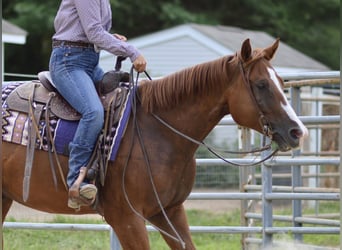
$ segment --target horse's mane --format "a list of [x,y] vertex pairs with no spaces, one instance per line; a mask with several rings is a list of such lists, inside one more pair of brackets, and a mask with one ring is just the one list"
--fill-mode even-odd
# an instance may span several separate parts
[[[235,55],[227,56],[208,62],[196,65],[177,72],[163,78],[151,81],[143,81],[138,89],[141,96],[141,102],[143,107],[147,112],[151,112],[154,110],[165,110],[170,109],[186,99],[196,98],[200,98],[205,94],[209,94],[216,89],[222,89],[222,85],[227,83],[232,76],[233,72],[228,72],[228,64],[237,66],[238,61],[241,61],[240,53],[236,53]],[[254,65],[255,62],[265,57],[265,53],[263,49],[254,49],[251,58],[243,63],[243,67],[247,68]]]
[[228,71],[227,64],[234,56],[226,57],[228,56],[212,61],[200,64],[194,66],[177,72],[163,78],[151,81],[146,81],[142,82],[139,88],[139,92],[141,96],[142,107],[149,112],[156,110],[165,110],[173,107],[186,99],[195,98],[199,98],[205,94],[207,94],[219,87],[218,85],[226,83],[227,84],[228,77],[227,75]]

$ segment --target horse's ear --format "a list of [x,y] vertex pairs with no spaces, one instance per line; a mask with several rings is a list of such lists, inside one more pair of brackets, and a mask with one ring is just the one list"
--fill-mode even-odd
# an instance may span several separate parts
[[265,58],[268,60],[271,60],[273,57],[279,45],[280,40],[278,37],[275,42],[269,47],[264,49],[265,54]]
[[252,51],[250,43],[250,39],[247,39],[243,42],[241,50],[241,55],[243,62],[244,62],[248,61],[251,57],[251,53]]

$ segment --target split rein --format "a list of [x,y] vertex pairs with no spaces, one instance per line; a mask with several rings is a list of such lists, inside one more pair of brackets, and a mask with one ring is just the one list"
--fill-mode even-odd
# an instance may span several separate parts
[[[150,163],[142,137],[142,132],[136,118],[136,109],[137,101],[141,99],[138,92],[133,93],[133,97],[131,100],[131,104],[133,120],[131,143],[128,155],[126,159],[122,176],[122,189],[126,200],[133,213],[135,214],[144,221],[149,223],[161,233],[177,242],[185,249],[185,243],[170,220],[161,201],[154,182]],[[174,236],[153,224],[135,209],[130,200],[126,191],[125,182],[126,170],[133,150],[134,142],[134,134],[136,130],[138,139],[138,140],[142,150],[151,185],[152,185],[153,192],[163,215],[167,223],[170,227],[175,236]],[[253,166],[258,165],[274,156],[277,153],[278,149],[276,149],[270,154],[264,158],[251,164],[238,164],[228,160],[216,152],[219,151],[234,154],[245,154],[261,152],[271,149],[271,142],[261,148],[248,151],[227,151],[216,149],[211,146],[206,145],[203,141],[199,141],[181,132],[172,126],[155,114],[151,113],[153,117],[176,134],[200,146],[204,146],[207,150],[228,164],[235,166]],[[268,123],[259,108],[260,118],[259,120],[263,128],[264,136],[263,144],[265,144],[266,136],[271,136],[272,132]],[[137,90],[138,86],[139,72],[134,82],[133,65],[130,72],[130,86],[131,91]],[[248,86],[248,81],[244,74],[243,68],[241,68],[244,81]],[[144,72],[149,80],[153,80],[145,70]],[[249,87],[248,89],[255,102],[255,98]]]
[[[263,146],[260,148],[256,148],[251,150],[245,151],[231,151],[219,149],[212,146],[207,145],[204,141],[199,141],[183,133],[177,129],[172,126],[164,120],[154,113],[151,113],[152,116],[162,124],[176,134],[196,144],[205,148],[214,155],[223,161],[233,166],[241,167],[254,166],[259,165],[264,162],[271,158],[278,152],[278,148],[274,149],[271,153],[264,158],[249,164],[236,163],[227,159],[218,152],[229,154],[240,154],[238,155],[246,154],[250,154],[268,151],[272,149],[272,140],[266,146],[266,137],[272,137],[272,130],[267,120],[257,104],[256,100],[249,83],[249,80],[246,76],[241,63],[240,64],[240,68],[243,78],[244,82],[251,97],[259,111],[259,122],[263,129]],[[139,76],[139,72],[134,83],[133,76],[133,66],[130,73],[130,83],[131,87],[137,88]],[[145,74],[149,80],[153,80],[148,73],[144,71]],[[140,100],[139,96],[136,97]],[[131,108],[134,108],[133,104]]]
[[158,116],[154,114],[152,114],[155,118],[165,126],[171,130],[175,133],[192,142],[200,146],[204,147],[210,152],[217,157],[223,161],[231,165],[240,167],[241,166],[245,167],[248,166],[255,166],[260,164],[274,156],[277,153],[278,149],[274,150],[271,154],[264,158],[251,164],[243,164],[239,163],[239,164],[232,161],[228,160],[218,153],[218,151],[220,151],[224,153],[237,154],[247,154],[261,152],[266,151],[271,149],[271,142],[261,148],[248,151],[230,151],[218,149],[211,146],[209,146],[202,141],[199,141],[192,138],[186,135],[174,128],[163,120]]

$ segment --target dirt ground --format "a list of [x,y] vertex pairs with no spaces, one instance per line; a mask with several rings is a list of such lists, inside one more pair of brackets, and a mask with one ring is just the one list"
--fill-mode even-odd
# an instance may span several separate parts
[[[209,211],[215,213],[222,213],[231,211],[235,209],[240,209],[240,200],[186,200],[184,204],[186,209],[192,209]],[[54,214],[43,212],[26,207],[18,203],[14,202],[6,218],[12,217],[17,221],[43,222],[48,222],[53,220],[57,216]],[[96,214],[92,215],[76,215],[79,218],[96,218],[101,219],[101,216]],[[225,191],[219,190],[196,190],[193,192],[223,192]],[[74,217],[75,215],[62,215],[68,217]],[[236,191],[229,191],[224,192],[238,192]]]

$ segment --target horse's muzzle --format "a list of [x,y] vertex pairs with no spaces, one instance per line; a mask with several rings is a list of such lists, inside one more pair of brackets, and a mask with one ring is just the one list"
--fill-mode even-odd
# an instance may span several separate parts
[[308,132],[306,127],[304,131],[300,126],[295,126],[282,133],[279,131],[274,131],[273,136],[273,140],[278,144],[279,150],[284,152],[295,148],[299,147],[301,143],[301,139],[307,136]]

